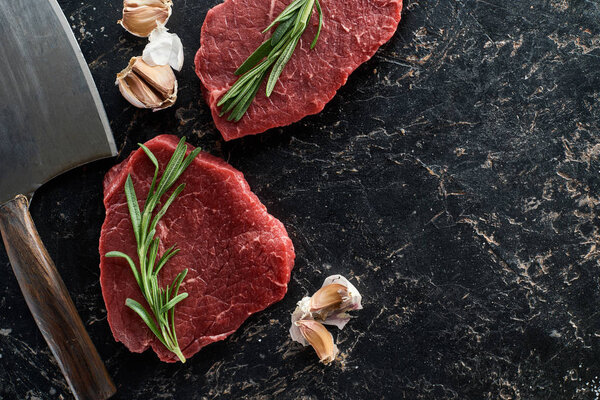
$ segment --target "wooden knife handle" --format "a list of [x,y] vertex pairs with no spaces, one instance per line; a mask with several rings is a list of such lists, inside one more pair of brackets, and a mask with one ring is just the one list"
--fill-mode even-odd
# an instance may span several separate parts
[[81,320],[64,284],[39,236],[28,210],[28,199],[24,196],[20,195],[0,207],[0,230],[14,273],[31,312],[38,326],[56,359],[76,399],[85,400],[104,400],[113,395],[116,390]]

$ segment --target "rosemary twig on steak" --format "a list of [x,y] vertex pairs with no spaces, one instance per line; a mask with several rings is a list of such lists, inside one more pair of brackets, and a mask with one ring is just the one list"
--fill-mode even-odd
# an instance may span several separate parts
[[120,257],[125,259],[129,264],[140,289],[152,312],[152,316],[140,303],[130,298],[126,298],[126,305],[138,314],[145,323],[167,349],[177,355],[181,362],[186,361],[179,346],[175,328],[175,305],[187,297],[187,293],[178,293],[181,284],[187,273],[187,268],[180,272],[171,284],[164,288],[158,287],[158,273],[165,265],[179,250],[173,246],[166,250],[157,261],[160,238],[155,237],[157,224],[178,195],[186,188],[184,183],[180,184],[167,199],[154,216],[153,212],[163,197],[199,153],[201,149],[195,149],[185,158],[186,149],[185,138],[182,138],[167,165],[161,179],[157,182],[159,170],[158,160],[146,146],[139,144],[156,168],[143,210],[140,210],[131,175],[128,175],[125,185],[125,192],[134,234],[137,245],[137,254],[139,261],[139,271],[130,255],[117,251],[106,252],[106,257]]
[[268,74],[268,78],[266,86],[266,97],[270,96],[283,69],[291,57],[298,43],[310,20],[315,6],[319,17],[318,30],[309,48],[314,49],[322,27],[323,18],[319,0],[294,0],[282,12],[263,32],[264,33],[277,25],[272,35],[253,52],[235,72],[236,75],[241,75],[231,88],[221,97],[216,106],[222,106],[220,116],[229,113],[228,120],[237,122],[241,119],[252,102],[262,82]]

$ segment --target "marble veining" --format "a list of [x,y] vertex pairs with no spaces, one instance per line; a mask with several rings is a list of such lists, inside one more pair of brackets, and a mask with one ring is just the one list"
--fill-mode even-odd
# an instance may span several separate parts
[[[106,160],[75,169],[40,188],[30,208],[41,235],[62,274],[79,311],[119,390],[115,399],[578,399],[595,399],[600,395],[600,220],[600,135],[600,2],[589,0],[407,0],[397,34],[368,62],[361,66],[321,113],[284,128],[227,143],[216,132],[193,70],[193,56],[199,44],[199,28],[208,9],[220,1],[176,1],[168,27],[182,37],[187,59],[179,78],[179,98],[174,108],[156,113],[133,108],[121,98],[114,84],[115,74],[127,65],[129,57],[141,54],[146,40],[133,37],[117,25],[121,3],[59,0],[87,59],[106,108],[120,152],[117,160]],[[297,250],[297,261],[285,299],[251,318],[227,340],[208,346],[184,365],[161,364],[152,353],[132,354],[111,338],[100,290],[97,245],[103,214],[101,181],[107,170],[142,142],[160,133],[175,133],[239,168],[268,210],[285,224]],[[70,393],[21,296],[4,250],[0,247],[0,399],[71,399]],[[325,277],[336,272],[350,278],[364,296],[364,308],[344,331],[332,330],[341,352],[339,360],[329,367],[320,365],[312,351],[291,342],[286,331],[296,300],[316,290]]]

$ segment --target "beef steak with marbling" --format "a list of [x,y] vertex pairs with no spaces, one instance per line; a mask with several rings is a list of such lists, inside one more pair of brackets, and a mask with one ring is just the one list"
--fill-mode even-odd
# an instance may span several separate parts
[[237,78],[234,72],[244,61],[271,33],[261,33],[290,2],[277,0],[227,0],[212,8],[207,14],[201,30],[201,46],[195,57],[196,72],[202,82],[204,96],[210,107],[215,124],[225,140],[230,140],[244,136],[259,133],[274,127],[289,125],[308,115],[320,112],[358,66],[372,57],[378,48],[393,36],[401,17],[402,0],[321,0],[324,22],[316,47],[310,51],[310,45],[316,33],[318,18],[314,11],[311,21],[279,79],[270,97],[266,98],[264,82],[246,114],[239,122],[228,122],[225,115],[219,118],[218,100],[233,85]]
[[[207,344],[223,339],[232,333],[252,314],[283,298],[286,292],[295,256],[293,246],[282,223],[268,213],[265,207],[251,191],[242,174],[224,161],[206,153],[200,153],[172,188],[184,181],[187,185],[158,224],[157,234],[161,242],[159,254],[175,243],[180,250],[160,272],[159,281],[162,287],[172,282],[177,273],[187,267],[189,271],[179,291],[188,293],[189,297],[176,306],[175,319],[179,343],[184,355],[189,358]],[[104,200],[106,215],[100,236],[101,272],[100,278],[110,326],[116,340],[121,342],[134,352],[142,352],[151,346],[162,361],[173,362],[178,359],[164,347],[136,314],[125,305],[127,297],[136,300],[147,307],[131,271],[124,259],[104,257],[107,252],[117,250],[128,254],[137,262],[135,242],[124,191],[125,178],[130,173],[139,199],[145,199],[154,173],[154,166],[140,148],[109,171],[104,179]],[[178,139],[170,135],[161,135],[147,142],[146,146],[154,153],[163,168],[177,147]]]

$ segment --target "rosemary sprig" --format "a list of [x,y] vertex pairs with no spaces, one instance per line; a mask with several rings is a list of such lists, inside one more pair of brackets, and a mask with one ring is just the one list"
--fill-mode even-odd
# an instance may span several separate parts
[[158,251],[160,242],[159,238],[155,237],[157,225],[175,199],[185,189],[185,183],[181,184],[174,190],[155,215],[152,214],[166,193],[199,153],[201,149],[196,149],[189,155],[185,157],[186,148],[185,137],[180,141],[167,165],[161,178],[157,181],[159,170],[158,161],[152,152],[143,144],[139,144],[156,168],[143,210],[140,210],[131,175],[128,175],[125,185],[125,192],[135,238],[137,245],[137,254],[139,262],[139,271],[130,255],[117,251],[106,252],[106,257],[121,257],[127,261],[142,293],[152,312],[152,316],[141,304],[130,298],[126,298],[126,305],[138,314],[141,318],[166,348],[177,355],[181,362],[186,361],[179,346],[175,328],[174,310],[175,305],[187,297],[187,293],[178,293],[180,286],[188,271],[186,268],[178,274],[172,283],[164,288],[158,287],[158,273],[173,256],[179,252],[175,245],[166,250],[161,257],[157,260]]
[[282,12],[262,33],[265,33],[277,25],[272,35],[253,52],[235,72],[236,75],[241,75],[231,88],[222,96],[217,104],[221,109],[220,116],[229,113],[227,120],[238,122],[243,116],[252,102],[262,82],[268,74],[268,78],[266,86],[266,97],[270,96],[285,66],[290,59],[303,33],[308,25],[315,6],[319,17],[318,30],[309,48],[314,49],[319,37],[323,21],[322,9],[318,0],[293,0]]

